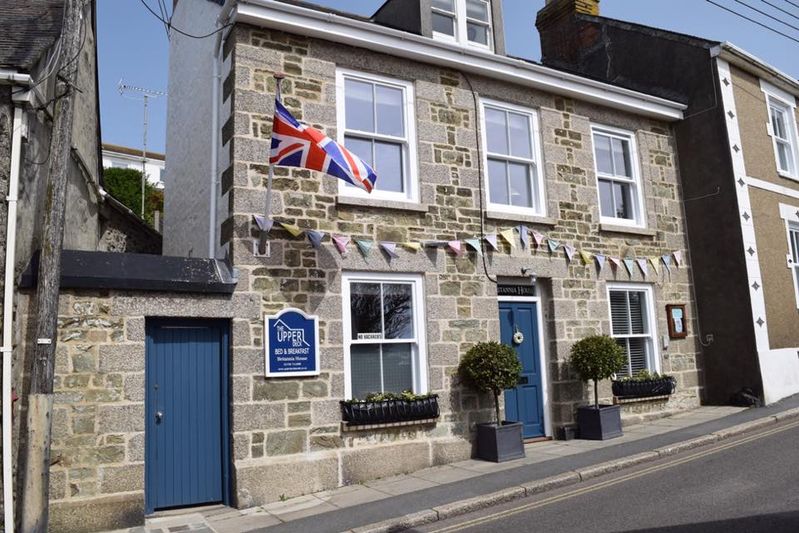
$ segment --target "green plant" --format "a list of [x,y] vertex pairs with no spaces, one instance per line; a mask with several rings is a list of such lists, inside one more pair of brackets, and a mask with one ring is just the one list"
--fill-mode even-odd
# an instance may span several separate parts
[[127,168],[104,168],[103,175],[103,185],[108,193],[135,213],[140,216],[150,225],[154,225],[154,211],[163,212],[163,192],[148,182],[145,183],[145,212],[143,217],[141,211],[141,190],[142,174],[139,170]]
[[623,367],[626,362],[626,354],[616,341],[607,335],[594,335],[582,339],[573,345],[571,350],[570,363],[583,382],[594,381],[594,405],[598,409],[598,381],[609,378]]
[[616,381],[627,382],[634,382],[651,381],[665,379],[674,379],[673,375],[665,374],[660,374],[656,372],[651,372],[644,369],[640,370],[631,376],[625,376],[616,380]]
[[433,394],[415,394],[410,390],[406,390],[401,393],[384,392],[380,393],[376,392],[366,394],[363,399],[354,398],[350,400],[346,400],[345,403],[349,404],[373,402],[379,402],[391,400],[397,400],[414,401],[426,399],[437,395]]
[[459,364],[458,371],[463,381],[479,392],[490,392],[494,398],[497,425],[501,424],[501,418],[499,404],[499,396],[506,389],[515,387],[518,383],[522,368],[515,351],[512,347],[495,341],[478,343],[469,349]]

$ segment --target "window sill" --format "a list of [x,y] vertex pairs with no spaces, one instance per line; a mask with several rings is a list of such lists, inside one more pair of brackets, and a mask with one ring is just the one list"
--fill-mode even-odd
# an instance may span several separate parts
[[428,212],[428,204],[392,200],[365,198],[337,195],[336,202],[337,206],[356,207],[379,208],[424,213]]
[[799,181],[799,176],[793,175],[789,173],[782,171],[778,171],[778,175],[783,178],[786,179],[796,182]]
[[657,231],[653,229],[630,226],[618,225],[604,223],[600,223],[600,231],[611,233],[619,233],[643,236],[646,237],[656,237]]
[[485,215],[487,219],[505,221],[521,222],[556,227],[557,221],[553,218],[542,216],[521,214],[492,210],[487,210]]
[[438,418],[430,418],[428,419],[410,420],[406,421],[371,424],[355,424],[342,421],[341,424],[341,432],[348,432],[370,430],[391,428],[413,426],[437,424]]

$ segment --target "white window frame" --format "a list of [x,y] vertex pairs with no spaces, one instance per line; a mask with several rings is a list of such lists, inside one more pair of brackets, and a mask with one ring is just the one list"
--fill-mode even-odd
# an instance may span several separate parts
[[[377,182],[375,189],[370,193],[348,184],[342,180],[338,180],[338,195],[366,199],[386,200],[409,203],[419,203],[419,193],[415,103],[413,83],[377,75],[344,69],[337,69],[336,76],[337,141],[346,147],[345,136],[348,132],[364,138],[404,143],[403,151],[404,183],[405,192],[380,191],[380,170],[376,168]],[[346,129],[346,104],[345,83],[347,79],[379,84],[402,90],[404,99],[403,119],[406,130],[404,139],[375,133]]]
[[[660,373],[661,369],[660,356],[658,348],[657,317],[655,312],[654,299],[654,292],[651,285],[645,284],[611,282],[613,283],[607,283],[606,294],[608,308],[609,334],[613,339],[617,338],[613,331],[613,327],[612,312],[610,294],[615,291],[632,292],[644,292],[646,295],[646,318],[647,322],[650,326],[650,334],[639,334],[623,335],[624,338],[628,338],[633,337],[650,339],[650,348],[647,363],[647,369],[651,372],[656,372]],[[630,363],[628,356],[628,371]]]
[[471,41],[468,38],[467,23],[470,20],[480,25],[484,25],[483,21],[467,18],[466,0],[453,0],[454,4],[455,12],[449,12],[435,7],[431,8],[433,12],[439,12],[448,16],[454,16],[454,36],[449,35],[433,31],[433,37],[438,40],[446,41],[456,43],[462,46],[467,46],[490,51],[493,51],[493,41],[494,37],[493,32],[493,17],[492,2],[497,0],[480,0],[487,4],[488,23],[487,24],[487,44]]
[[786,266],[789,269],[793,283],[795,296],[796,306],[799,310],[799,206],[796,206],[779,203],[780,216],[784,220],[785,226],[787,243]]
[[[761,91],[765,94],[767,117],[766,127],[768,134],[772,139],[775,161],[775,165],[778,175],[790,179],[799,181],[799,137],[796,116],[796,98],[791,94],[761,79],[760,83]],[[771,112],[772,106],[786,113],[786,125],[788,138],[782,141],[789,143],[789,148],[792,154],[792,160],[793,168],[786,171],[779,168],[778,139],[774,133]]]
[[[591,140],[595,174],[596,178],[597,204],[600,217],[600,223],[605,224],[642,228],[646,228],[646,218],[643,189],[643,184],[641,178],[640,162],[636,139],[635,132],[618,128],[593,123],[591,127]],[[627,178],[622,176],[608,175],[599,171],[595,139],[596,134],[602,135],[627,141],[630,148],[630,160],[632,177]],[[602,215],[601,195],[599,187],[600,179],[631,184],[633,218],[629,219],[613,217],[609,217]]]
[[[486,209],[504,213],[531,216],[546,216],[546,196],[543,158],[541,148],[541,140],[538,113],[534,109],[485,98],[480,98],[480,122],[482,150],[482,157],[484,188],[486,196]],[[487,141],[486,107],[527,115],[530,121],[532,146],[532,160],[503,154],[489,154]],[[496,158],[508,161],[532,165],[532,173],[533,207],[526,207],[494,203],[491,200],[490,182],[488,162],[489,158]]]
[[[351,284],[360,282],[369,283],[406,283],[412,285],[412,301],[414,318],[415,346],[412,357],[413,385],[415,394],[424,394],[428,392],[428,373],[425,310],[425,302],[423,289],[424,279],[421,274],[400,274],[377,272],[343,272],[341,281],[342,287],[342,320],[344,360],[345,390],[345,399],[352,399],[352,387],[350,349],[353,344],[367,344],[376,342],[367,340],[361,341],[353,340],[350,308]],[[378,341],[382,344],[393,343],[408,343],[408,339],[385,339]]]

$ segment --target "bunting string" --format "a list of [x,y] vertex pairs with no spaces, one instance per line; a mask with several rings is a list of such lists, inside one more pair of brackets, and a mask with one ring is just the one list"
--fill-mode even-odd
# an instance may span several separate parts
[[276,224],[295,238],[303,237],[316,249],[322,248],[327,237],[341,256],[346,256],[352,242],[364,258],[369,257],[375,243],[390,261],[400,257],[400,248],[408,253],[417,253],[426,248],[443,248],[456,257],[461,257],[472,251],[477,257],[483,254],[482,240],[487,243],[486,251],[503,253],[498,238],[502,239],[512,252],[520,245],[521,249],[535,254],[538,249],[545,248],[553,259],[556,253],[562,247],[567,264],[572,264],[578,256],[580,264],[587,267],[594,267],[599,276],[608,262],[615,276],[622,265],[628,276],[634,278],[636,270],[646,279],[653,275],[657,278],[664,277],[671,278],[672,269],[685,266],[683,250],[676,250],[657,256],[617,257],[579,249],[574,246],[549,237],[524,225],[520,225],[484,235],[482,239],[478,237],[448,240],[408,241],[404,242],[376,241],[369,239],[354,239],[350,236],[310,229],[302,229],[294,224],[271,220],[259,215],[253,215],[254,224],[262,236],[268,234]]

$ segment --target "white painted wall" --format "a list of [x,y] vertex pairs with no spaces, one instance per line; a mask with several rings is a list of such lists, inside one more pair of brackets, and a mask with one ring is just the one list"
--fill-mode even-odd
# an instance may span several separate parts
[[[173,32],[170,43],[167,117],[166,162],[169,172],[166,176],[163,237],[163,255],[205,257],[208,251],[209,188],[211,157],[209,145],[211,141],[211,94],[215,38],[193,39]],[[176,6],[172,23],[186,32],[197,35],[211,33],[215,28],[221,6],[211,1],[180,1]]]
[[[106,150],[102,150],[102,163],[104,168],[116,167],[119,168],[129,168],[141,171],[142,167],[141,158],[129,155]],[[149,183],[160,189],[164,189],[164,182],[162,178],[165,174],[165,162],[162,160],[147,158],[145,161],[145,174]]]

